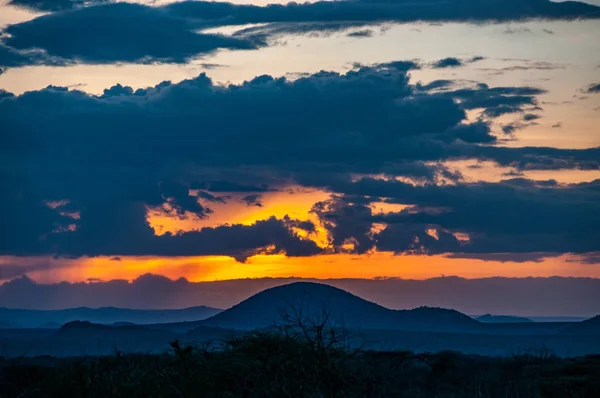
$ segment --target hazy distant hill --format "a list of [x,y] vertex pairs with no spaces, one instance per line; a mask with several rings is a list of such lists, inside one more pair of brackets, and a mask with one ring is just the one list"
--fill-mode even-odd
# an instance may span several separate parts
[[534,321],[528,318],[515,316],[485,314],[476,318],[479,322],[488,323],[533,323]]
[[354,341],[364,348],[376,350],[388,349],[427,352],[453,350],[482,355],[510,355],[532,351],[544,347],[561,356],[596,354],[600,352],[600,316],[581,323],[553,322],[504,322],[482,323],[457,311],[423,306],[413,310],[391,310],[329,285],[300,282],[267,289],[229,309],[204,320],[146,325],[138,325],[123,320],[108,324],[100,324],[83,321],[70,322],[55,330],[45,328],[21,329],[0,328],[0,347],[6,357],[50,355],[58,356],[107,355],[118,351],[143,353],[164,352],[175,339],[184,343],[203,344],[210,342],[210,347],[218,347],[227,337],[244,335],[248,329],[265,328],[284,321],[282,314],[286,313],[293,317],[318,319],[328,315],[329,326],[344,326],[351,330]]
[[594,317],[584,321],[575,323],[566,330],[567,333],[580,334],[592,334],[600,336],[600,314]]
[[468,279],[450,276],[420,280],[412,280],[395,278],[375,279],[330,279],[266,278],[201,282],[191,282],[184,279],[171,280],[163,276],[146,274],[132,281],[112,281],[88,283],[75,283],[39,284],[28,278],[22,277],[0,284],[0,307],[54,310],[71,307],[72,303],[91,308],[110,307],[147,309],[192,307],[200,304],[215,308],[228,308],[266,289],[299,281],[326,283],[388,308],[407,309],[423,306],[451,308],[466,314],[509,314],[527,317],[537,322],[548,322],[581,321],[566,316],[575,314],[589,317],[600,313],[600,279],[551,277],[547,278],[494,278]]
[[62,326],[48,341],[48,351],[54,355],[66,356],[71,355],[101,355],[119,350],[125,352],[163,352],[168,346],[169,341],[175,340],[179,336],[172,332],[161,330],[155,330],[137,325],[114,326],[95,324],[85,321],[73,321]]
[[302,282],[297,282],[262,291],[227,310],[199,323],[204,326],[211,326],[232,329],[248,330],[267,327],[284,322],[283,314],[297,318],[320,319],[326,315],[330,323],[354,329],[419,330],[444,331],[478,331],[483,326],[477,321],[457,311],[444,309],[423,307],[412,310],[391,310],[351,294],[343,290],[325,284]]
[[73,321],[87,321],[100,324],[111,324],[121,322],[140,324],[179,322],[202,320],[219,313],[221,310],[204,306],[194,307],[176,310],[139,310],[109,307],[93,309],[85,307],[60,310],[29,310],[0,308],[0,326],[6,328],[30,328],[57,326]]

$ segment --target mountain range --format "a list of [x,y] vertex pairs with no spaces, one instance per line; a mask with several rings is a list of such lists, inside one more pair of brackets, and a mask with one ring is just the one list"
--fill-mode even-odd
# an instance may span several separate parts
[[218,313],[223,310],[204,306],[198,306],[183,309],[171,310],[141,310],[110,307],[94,308],[83,307],[60,310],[36,310],[0,308],[0,328],[57,328],[66,323],[73,321],[86,321],[98,324],[109,324],[121,322],[140,324],[166,323],[192,321],[205,319]]
[[193,344],[218,343],[231,336],[243,334],[256,329],[268,329],[274,326],[294,325],[300,322],[308,326],[323,324],[327,327],[343,326],[368,349],[392,349],[425,352],[452,350],[484,355],[511,355],[545,347],[562,356],[600,354],[600,316],[581,322],[517,322],[512,318],[485,316],[492,322],[481,322],[455,310],[429,307],[421,307],[410,310],[392,310],[327,284],[296,282],[262,291],[224,311],[205,307],[197,307],[176,311],[144,311],[113,308],[95,309],[84,308],[58,311],[28,311],[0,309],[1,314],[21,314],[21,324],[31,323],[36,315],[47,317],[37,319],[37,323],[48,322],[49,315],[61,314],[64,319],[80,316],[96,316],[95,321],[75,320],[54,328],[20,329],[0,327],[0,345],[6,357],[50,355],[57,356],[106,355],[118,350],[124,352],[164,352],[174,339]]
[[486,314],[475,318],[480,322],[487,323],[530,323],[535,322],[528,318],[515,316],[503,315],[498,315]]

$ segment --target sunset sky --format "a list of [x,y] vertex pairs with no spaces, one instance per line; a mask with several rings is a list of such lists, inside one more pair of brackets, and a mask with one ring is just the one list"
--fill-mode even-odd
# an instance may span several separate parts
[[549,276],[600,277],[600,7],[600,2],[558,4],[542,1],[531,7],[482,1],[456,0],[418,5],[402,0],[347,0],[316,4],[265,6],[270,0],[226,3],[146,1],[0,0],[0,283],[26,275],[38,283],[132,280],[149,273],[196,282],[261,277],[346,278],[398,277],[417,280],[454,274],[465,278]]

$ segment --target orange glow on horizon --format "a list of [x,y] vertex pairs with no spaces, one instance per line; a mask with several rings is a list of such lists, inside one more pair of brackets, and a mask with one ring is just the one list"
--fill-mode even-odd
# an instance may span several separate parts
[[[309,257],[288,257],[284,255],[259,255],[248,258],[243,264],[230,257],[222,256],[180,257],[122,257],[118,259],[107,257],[84,257],[77,259],[57,259],[46,257],[0,257],[0,265],[20,263],[29,277],[41,283],[54,283],[64,281],[108,280],[117,279],[132,280],[146,273],[160,274],[172,279],[183,277],[193,282],[268,277],[293,277],[321,279],[399,277],[407,279],[426,279],[443,275],[470,278],[493,277],[547,277],[551,276],[580,277],[600,277],[600,268],[572,261],[578,257],[571,255],[547,258],[540,261],[510,262],[485,261],[476,259],[449,258],[442,255],[431,256],[421,255],[397,255],[387,252],[377,252],[366,255],[340,254],[321,255]],[[31,268],[32,272],[26,272],[31,265],[42,263],[44,267]]]

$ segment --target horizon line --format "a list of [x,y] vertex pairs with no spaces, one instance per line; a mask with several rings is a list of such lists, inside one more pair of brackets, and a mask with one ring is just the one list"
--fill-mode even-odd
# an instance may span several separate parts
[[563,276],[559,275],[543,276],[526,276],[520,277],[514,276],[490,276],[470,278],[458,275],[447,275],[443,274],[439,276],[425,278],[421,279],[400,277],[396,276],[378,276],[371,278],[359,278],[355,277],[337,278],[327,278],[290,276],[268,277],[270,276],[241,278],[221,279],[196,281],[190,280],[183,276],[176,278],[172,278],[161,274],[148,272],[139,275],[135,278],[131,279],[108,279],[90,278],[78,281],[69,281],[65,280],[47,283],[37,281],[26,274],[10,279],[0,279],[0,288],[6,284],[20,280],[27,280],[37,285],[80,284],[80,283],[92,285],[97,283],[120,282],[126,282],[130,284],[145,277],[159,277],[174,282],[183,280],[188,283],[200,284],[226,282],[245,281],[274,280],[305,280],[328,281],[340,281],[344,280],[351,281],[413,281],[418,282],[445,279],[458,279],[471,281],[480,280],[500,279],[511,280],[552,279],[600,280],[600,278],[585,276]]

